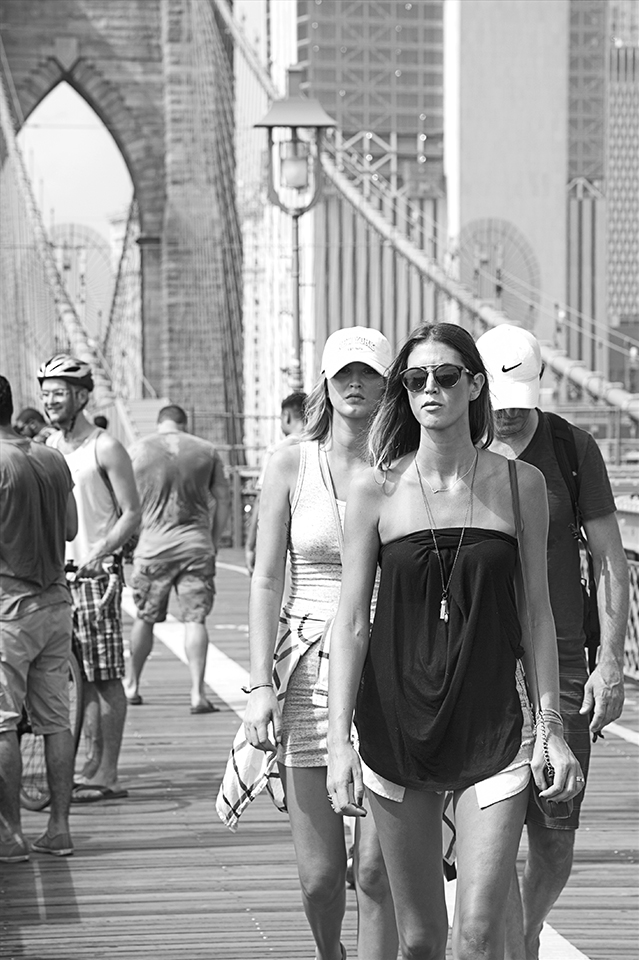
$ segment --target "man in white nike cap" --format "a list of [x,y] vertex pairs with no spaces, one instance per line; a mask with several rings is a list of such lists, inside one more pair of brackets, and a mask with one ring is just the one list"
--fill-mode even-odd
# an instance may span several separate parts
[[[567,740],[587,779],[591,745],[605,726],[620,716],[623,704],[623,654],[628,615],[628,567],[615,514],[615,503],[603,458],[592,436],[554,414],[543,413],[538,407],[540,382],[544,367],[539,343],[531,332],[506,322],[484,333],[476,343],[487,370],[494,414],[495,439],[490,449],[509,458],[523,460],[538,467],[545,476],[549,499],[548,574],[551,602],[556,625],[560,674],[561,711]],[[527,812],[528,854],[521,882],[523,925],[516,882],[511,888],[511,907],[508,912],[506,960],[538,960],[539,938],[544,921],[570,877],[575,837],[584,790],[574,798],[572,815],[566,819],[545,818],[531,797]],[[589,674],[584,647],[586,636],[579,542],[574,535],[575,523],[582,523],[593,558],[600,629],[599,659],[592,658]]]

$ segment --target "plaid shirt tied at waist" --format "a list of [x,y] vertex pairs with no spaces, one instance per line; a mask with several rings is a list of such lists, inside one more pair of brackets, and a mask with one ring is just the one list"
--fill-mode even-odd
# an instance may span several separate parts
[[[216,802],[216,809],[220,818],[232,832],[237,830],[242,813],[254,798],[266,788],[277,808],[286,813],[286,807],[283,788],[278,769],[276,751],[267,752],[254,748],[246,739],[242,723],[234,739]],[[279,703],[283,704],[290,679],[301,658],[325,633],[326,621],[314,619],[309,615],[298,617],[282,614],[280,618],[280,630],[274,655],[273,672],[273,687]]]

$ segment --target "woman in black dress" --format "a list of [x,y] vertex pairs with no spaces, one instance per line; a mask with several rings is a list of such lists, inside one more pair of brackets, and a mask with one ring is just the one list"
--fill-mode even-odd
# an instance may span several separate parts
[[[518,550],[508,460],[490,452],[491,413],[486,373],[471,336],[455,324],[423,325],[412,334],[389,369],[386,392],[369,437],[375,466],[359,476],[350,488],[346,516],[342,593],[331,640],[328,792],[337,813],[361,815],[364,786],[370,801],[390,879],[404,957],[444,960],[447,924],[442,873],[442,809],[446,791],[453,791],[457,837],[457,900],[453,930],[453,956],[457,959],[503,960],[504,952],[504,910],[523,824],[531,770],[546,799],[566,801],[583,787],[579,765],[564,742],[560,715],[555,629],[549,602],[546,567],[548,511],[544,478],[536,468],[522,462],[515,465],[521,505],[524,590],[517,590]],[[378,561],[381,575],[376,615],[369,639],[368,609]],[[519,660],[525,665],[532,706],[544,716],[533,734]],[[545,727],[554,780],[546,784],[541,730]],[[350,742],[353,709],[359,737],[359,756]]]

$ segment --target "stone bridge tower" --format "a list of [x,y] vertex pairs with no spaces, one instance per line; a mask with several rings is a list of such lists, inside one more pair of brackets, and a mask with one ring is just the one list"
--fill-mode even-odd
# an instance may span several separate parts
[[114,138],[127,164],[139,208],[142,284],[143,370],[156,392],[196,412],[196,431],[218,443],[241,444],[241,247],[234,199],[232,51],[210,0],[4,0],[0,5],[0,30],[17,128],[59,82],[67,81],[95,111]]

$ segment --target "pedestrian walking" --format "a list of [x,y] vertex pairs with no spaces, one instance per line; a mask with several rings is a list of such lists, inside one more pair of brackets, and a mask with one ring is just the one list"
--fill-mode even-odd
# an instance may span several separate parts
[[[442,814],[446,790],[454,794],[458,885],[452,944],[453,958],[502,960],[504,947],[505,905],[523,824],[531,765],[543,799],[567,801],[581,788],[581,773],[561,734],[555,639],[548,595],[545,559],[547,510],[544,480],[537,470],[522,463],[511,480],[507,460],[488,451],[491,415],[485,371],[471,336],[457,324],[424,324],[410,335],[388,371],[387,387],[369,436],[375,466],[362,471],[349,488],[341,598],[332,631],[329,681],[328,790],[336,813],[361,815],[364,787],[375,819],[395,905],[403,957],[444,960],[448,930],[442,866]],[[523,710],[529,712],[518,681],[518,661],[523,657],[528,674],[538,679],[530,691],[539,722],[533,749]],[[381,570],[376,616],[369,632],[369,610],[378,559]],[[519,553],[526,604],[516,602],[516,574]],[[361,759],[350,740],[354,707]],[[521,525],[515,509],[516,490],[521,494]],[[544,748],[555,771],[545,773]]]
[[83,695],[85,726],[90,732],[90,754],[73,790],[72,803],[85,803],[128,796],[119,779],[118,763],[126,714],[126,700],[122,684],[124,665],[121,611],[122,566],[121,549],[138,527],[140,518],[138,497],[128,454],[120,442],[87,420],[85,412],[93,387],[90,365],[66,354],[59,354],[42,364],[38,372],[44,409],[56,432],[46,442],[62,453],[71,471],[78,514],[78,533],[66,550],[67,569],[71,578],[74,619],[74,642],[84,678]]
[[11,863],[29,860],[29,847],[22,831],[20,809],[21,758],[17,729],[26,704],[33,733],[44,736],[47,778],[51,799],[46,830],[32,845],[33,851],[65,857],[74,853],[69,826],[69,810],[73,778],[74,747],[69,724],[68,674],[72,632],[71,598],[64,571],[65,540],[73,540],[77,531],[77,512],[72,491],[73,481],[63,457],[30,437],[21,437],[11,426],[13,407],[11,388],[7,379],[0,375],[0,862]]
[[[623,660],[629,601],[628,567],[615,514],[616,507],[603,457],[591,435],[555,415],[549,415],[539,409],[540,381],[544,369],[539,344],[532,332],[504,323],[483,334],[476,342],[488,373],[494,417],[495,437],[490,449],[506,457],[536,466],[546,477],[549,521],[547,558],[550,599],[556,627],[561,699],[560,706],[567,742],[578,759],[587,780],[591,745],[607,724],[621,716],[624,695]],[[540,931],[547,916],[569,879],[583,793],[575,797],[572,815],[564,820],[543,815],[531,797],[526,816],[528,851],[521,882],[522,908],[516,881],[509,910],[507,960],[538,960]],[[575,534],[582,523],[594,564],[594,579],[601,636],[598,660],[588,675],[584,624],[589,605],[584,606],[579,541]]]
[[209,640],[205,621],[213,606],[215,593],[215,556],[229,515],[230,491],[222,460],[212,443],[187,434],[187,416],[181,406],[170,404],[159,411],[156,432],[138,441],[130,450],[134,473],[142,504],[142,522],[133,561],[134,565],[131,583],[137,612],[131,634],[131,649],[125,689],[129,704],[141,705],[143,701],[139,688],[141,673],[154,644],[153,625],[166,619],[170,592],[175,590],[186,631],[185,647],[191,678],[191,714],[213,713],[217,709],[206,696],[204,681]]
[[24,408],[17,416],[15,422],[15,430],[22,436],[36,441],[40,443],[45,443],[48,438],[54,431],[52,427],[47,424],[41,412],[33,408]]
[[[390,344],[379,331],[354,326],[331,334],[324,347],[320,377],[306,403],[306,427],[300,442],[279,447],[271,457],[264,480],[249,615],[250,671],[249,699],[218,796],[217,809],[223,821],[233,829],[247,805],[266,785],[280,808],[289,812],[304,907],[315,941],[318,960],[339,960],[347,955],[339,940],[345,908],[346,847],[343,822],[334,816],[326,794],[326,737],[328,716],[321,664],[326,662],[328,629],[337,608],[342,574],[341,538],[345,504],[349,489],[366,466],[366,441],[369,425],[384,390],[384,375],[391,358]],[[389,887],[372,818],[358,821],[355,861],[355,876],[359,910],[358,953],[369,960],[396,960],[397,936]],[[291,565],[291,591],[280,612],[288,553]]]

